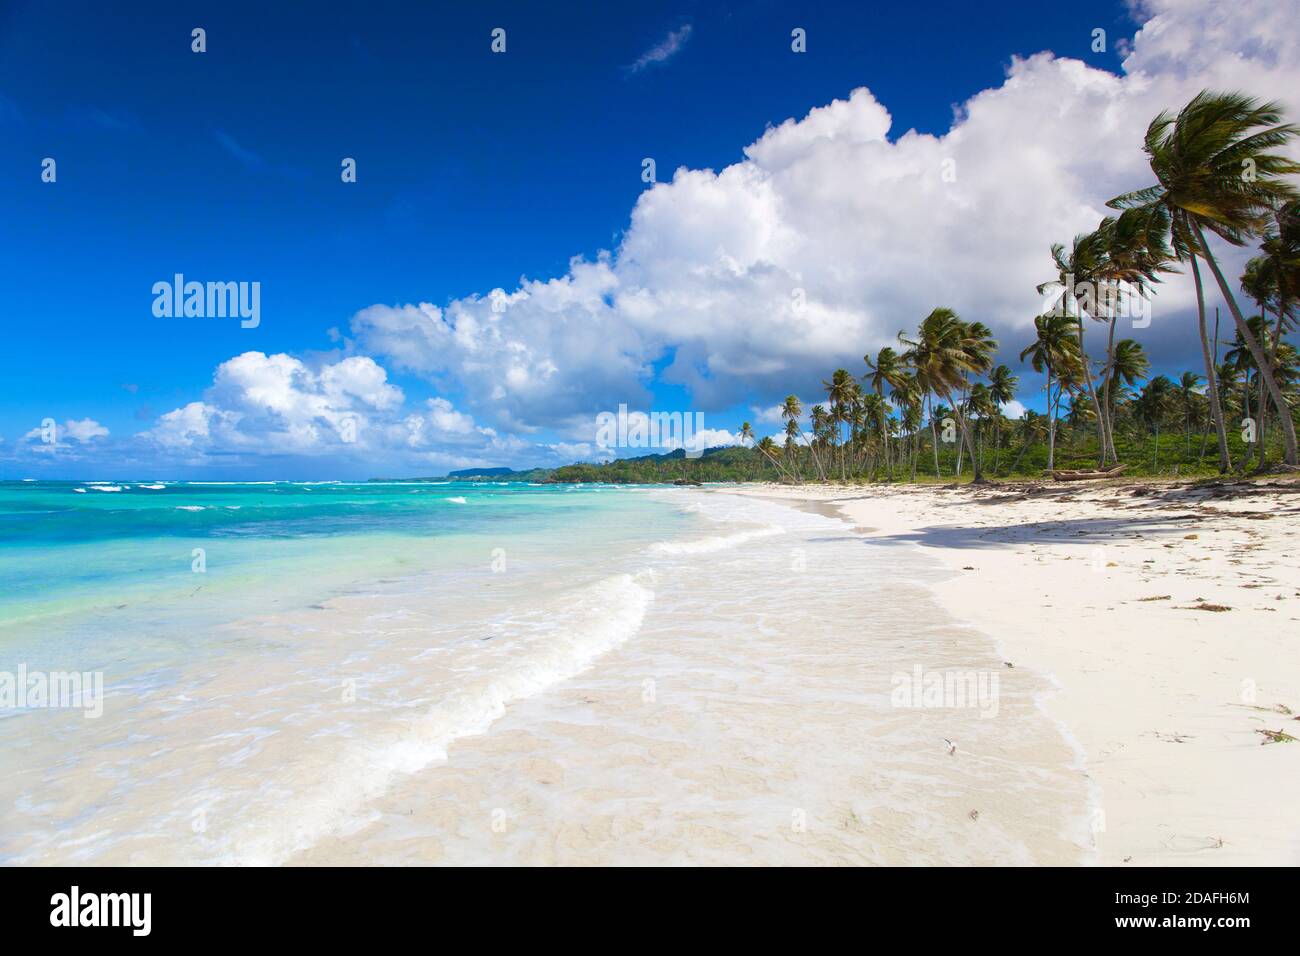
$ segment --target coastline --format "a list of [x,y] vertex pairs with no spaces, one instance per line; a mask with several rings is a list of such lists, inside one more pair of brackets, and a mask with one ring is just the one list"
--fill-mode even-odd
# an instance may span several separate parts
[[[690,511],[705,509],[721,522],[714,530],[650,547],[656,568],[637,577],[653,595],[637,634],[615,644],[578,673],[536,695],[514,701],[480,732],[453,741],[443,761],[394,781],[353,830],[324,837],[288,861],[295,865],[375,864],[681,865],[1079,865],[1096,856],[1088,830],[1088,787],[1071,748],[1036,703],[1049,684],[1029,669],[1004,670],[991,641],[945,612],[926,585],[941,573],[933,559],[904,547],[868,551],[861,536],[844,534],[840,516],[804,514],[788,502],[750,502],[693,490],[676,499]],[[891,699],[892,680],[914,672],[981,673],[999,678],[996,720],[980,708],[900,704]],[[949,737],[959,743],[957,760],[943,746]]]
[[1267,742],[1260,730],[1282,730],[1300,737],[1300,708],[1300,656],[1294,647],[1300,630],[1300,573],[1293,533],[1300,513],[1300,485],[1286,481],[1195,486],[1147,481],[1093,488],[1061,485],[853,487],[760,485],[710,490],[836,510],[870,540],[910,543],[941,560],[951,576],[932,587],[942,606],[995,640],[1006,662],[1047,674],[1056,687],[1040,704],[1078,744],[1099,801],[1092,827],[1101,865],[1196,865],[1293,864],[1300,862],[1300,830],[1292,813],[1300,795],[1300,749]]

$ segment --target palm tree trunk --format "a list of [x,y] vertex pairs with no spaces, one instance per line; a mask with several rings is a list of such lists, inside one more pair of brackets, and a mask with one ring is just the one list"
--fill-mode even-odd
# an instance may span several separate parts
[[1055,431],[1056,417],[1052,397],[1052,371],[1049,363],[1047,367],[1047,395],[1048,429],[1048,457],[1047,467],[1050,472],[1054,467]]
[[928,405],[930,425],[932,436],[932,445],[934,456],[935,475],[937,479],[941,477],[938,450],[938,441],[937,430],[935,424],[933,410],[933,396],[927,392],[926,399]]
[[1025,441],[1015,460],[1009,469],[1009,475],[1017,471],[1025,455],[1031,446],[1032,442],[1030,437],[1026,437]]
[[798,426],[799,435],[809,450],[810,457],[816,467],[820,480],[825,482],[825,473],[820,460],[812,443],[807,437],[801,426]]
[[1219,474],[1225,474],[1231,466],[1227,443],[1224,415],[1217,384],[1217,368],[1211,354],[1206,323],[1203,287],[1197,262],[1197,255],[1190,256],[1198,305],[1199,331],[1203,356],[1207,377],[1207,390],[1211,413],[1217,434],[1219,451]]
[[1295,430],[1289,408],[1257,339],[1244,320],[1234,297],[1215,259],[1209,250],[1199,223],[1192,221],[1202,252],[1214,275],[1224,298],[1227,302],[1237,327],[1254,359],[1270,396],[1278,410],[1284,438],[1286,463],[1294,467],[1300,464],[1298,456]]
[[973,442],[965,416],[946,392],[944,398],[952,408],[958,424],[962,441],[959,444],[958,466],[957,477],[960,477],[960,470],[961,452],[964,447],[969,454],[972,462],[973,472],[973,482],[979,483],[984,480],[975,453]]
[[1104,415],[1104,422],[1103,426],[1104,438],[1102,453],[1101,467],[1105,467],[1108,462],[1118,464],[1118,458],[1114,447],[1113,428],[1113,410],[1111,395],[1113,372],[1115,331],[1118,320],[1112,315],[1109,325],[1106,363],[1102,377],[1102,399],[1099,406]]
[[[1104,461],[1106,431],[1103,416],[1093,384],[1090,361],[1084,345],[1084,313],[1079,307],[1077,319],[1077,338],[1086,391],[1091,401],[1097,421],[1099,444]],[[1067,316],[1069,312],[1068,300],[1065,304]]]
[[[1285,318],[1289,309],[1285,292],[1286,288],[1286,281],[1279,282],[1279,297],[1277,310],[1277,319],[1270,351],[1270,368],[1275,370],[1278,366],[1277,357],[1283,335]],[[1261,445],[1260,468],[1264,468],[1263,423],[1261,420]],[[1289,409],[1275,409],[1279,415],[1289,415]]]
[[[1258,468],[1261,472],[1265,468],[1266,460],[1265,437],[1268,406],[1264,384],[1262,378],[1259,383],[1257,404],[1259,411],[1259,423],[1257,432],[1258,448]],[[1276,345],[1270,349],[1269,365],[1272,370],[1276,370]],[[1261,303],[1261,326],[1267,333],[1267,310]]]

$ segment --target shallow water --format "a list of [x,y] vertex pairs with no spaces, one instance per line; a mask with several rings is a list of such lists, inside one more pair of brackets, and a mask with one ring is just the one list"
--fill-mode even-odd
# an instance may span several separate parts
[[[6,862],[281,863],[1074,862],[1086,853],[1086,784],[1063,737],[1034,704],[1048,684],[1026,671],[1003,669],[990,640],[949,619],[928,595],[937,571],[916,548],[867,542],[838,520],[763,502],[688,490],[452,485],[170,485],[160,489],[97,492],[85,485],[0,486],[0,668],[103,670],[106,694],[101,718],[53,708],[10,711],[0,722],[0,858]],[[899,675],[957,672],[997,676],[996,700],[956,708],[896,697]],[[204,548],[206,571],[191,570],[193,547]]]

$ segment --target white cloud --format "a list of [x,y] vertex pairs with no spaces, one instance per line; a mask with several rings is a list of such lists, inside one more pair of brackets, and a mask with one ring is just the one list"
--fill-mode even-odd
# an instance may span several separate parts
[[[46,447],[51,447],[60,443],[73,442],[84,444],[100,438],[109,437],[109,429],[89,417],[78,420],[74,419],[65,420],[62,424],[55,423],[52,429],[47,432],[44,426],[31,429],[23,435],[23,440],[33,443],[41,443]],[[54,441],[49,443],[47,435],[53,435]]]
[[758,424],[783,424],[784,420],[782,417],[782,405],[778,404],[765,407],[751,406],[750,407],[754,422]]
[[[1150,182],[1140,142],[1147,123],[1161,109],[1179,107],[1203,87],[1236,88],[1285,102],[1293,119],[1300,119],[1300,44],[1288,5],[1255,0],[1227,5],[1207,0],[1154,0],[1142,6],[1149,20],[1132,40],[1121,77],[1047,52],[1012,60],[1003,84],[970,97],[942,137],[895,129],[886,107],[866,88],[768,129],[744,151],[746,159],[719,171],[683,169],[640,195],[619,248],[592,261],[574,259],[567,274],[551,281],[523,280],[516,290],[457,300],[447,306],[371,306],[352,320],[356,347],[464,393],[468,410],[507,432],[576,427],[597,408],[644,405],[651,364],[671,356],[662,378],[689,388],[695,408],[708,412],[741,401],[771,402],[792,390],[814,388],[837,364],[864,373],[863,358],[941,304],[989,324],[1004,344],[1002,360],[1015,367],[1040,302],[1033,288],[1052,274],[1049,245],[1096,226],[1107,198]],[[1198,353],[1186,323],[1193,300],[1188,279],[1174,276],[1160,291],[1149,330],[1125,330],[1158,357],[1195,364]],[[1239,268],[1239,253],[1226,257],[1228,271]]]
[[219,365],[214,374],[214,382],[202,398],[161,415],[153,427],[136,437],[162,452],[175,454],[192,463],[236,456],[344,456],[372,465],[405,470],[417,466],[428,472],[525,461],[533,448],[522,439],[476,424],[472,416],[458,410],[447,397],[430,397],[418,410],[405,410],[402,390],[389,382],[386,370],[367,356],[350,356],[313,367],[290,355],[246,352]]
[[383,425],[404,400],[401,390],[387,382],[387,372],[369,357],[351,356],[313,370],[300,360],[283,353],[269,355],[251,350],[228,360],[216,368],[213,384],[201,401],[193,402],[164,414],[143,436],[164,448],[256,452],[271,454],[316,454],[345,446],[370,447],[377,432],[371,425]]

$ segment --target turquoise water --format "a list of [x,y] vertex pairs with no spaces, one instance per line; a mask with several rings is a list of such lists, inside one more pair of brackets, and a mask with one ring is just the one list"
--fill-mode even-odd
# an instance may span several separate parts
[[41,651],[47,666],[94,667],[121,656],[114,639],[129,631],[132,653],[138,653],[142,635],[172,641],[200,626],[211,626],[232,617],[312,604],[328,597],[425,572],[468,573],[490,567],[499,548],[498,563],[536,560],[558,536],[571,538],[578,523],[586,548],[621,540],[629,546],[661,537],[682,522],[675,512],[644,497],[597,487],[508,485],[478,482],[424,483],[229,483],[128,481],[94,482],[0,482],[0,667],[7,653]]
[[[702,524],[700,516],[655,493],[637,489],[490,483],[214,483],[123,480],[110,483],[0,482],[0,681],[27,681],[30,674],[84,674],[84,687],[103,687],[55,706],[0,700],[0,863],[56,859],[272,861],[349,822],[392,777],[440,758],[448,742],[487,725],[508,701],[551,687],[639,628],[653,594],[632,576],[646,567],[645,552]],[[187,832],[195,844],[180,850],[176,834]]]

